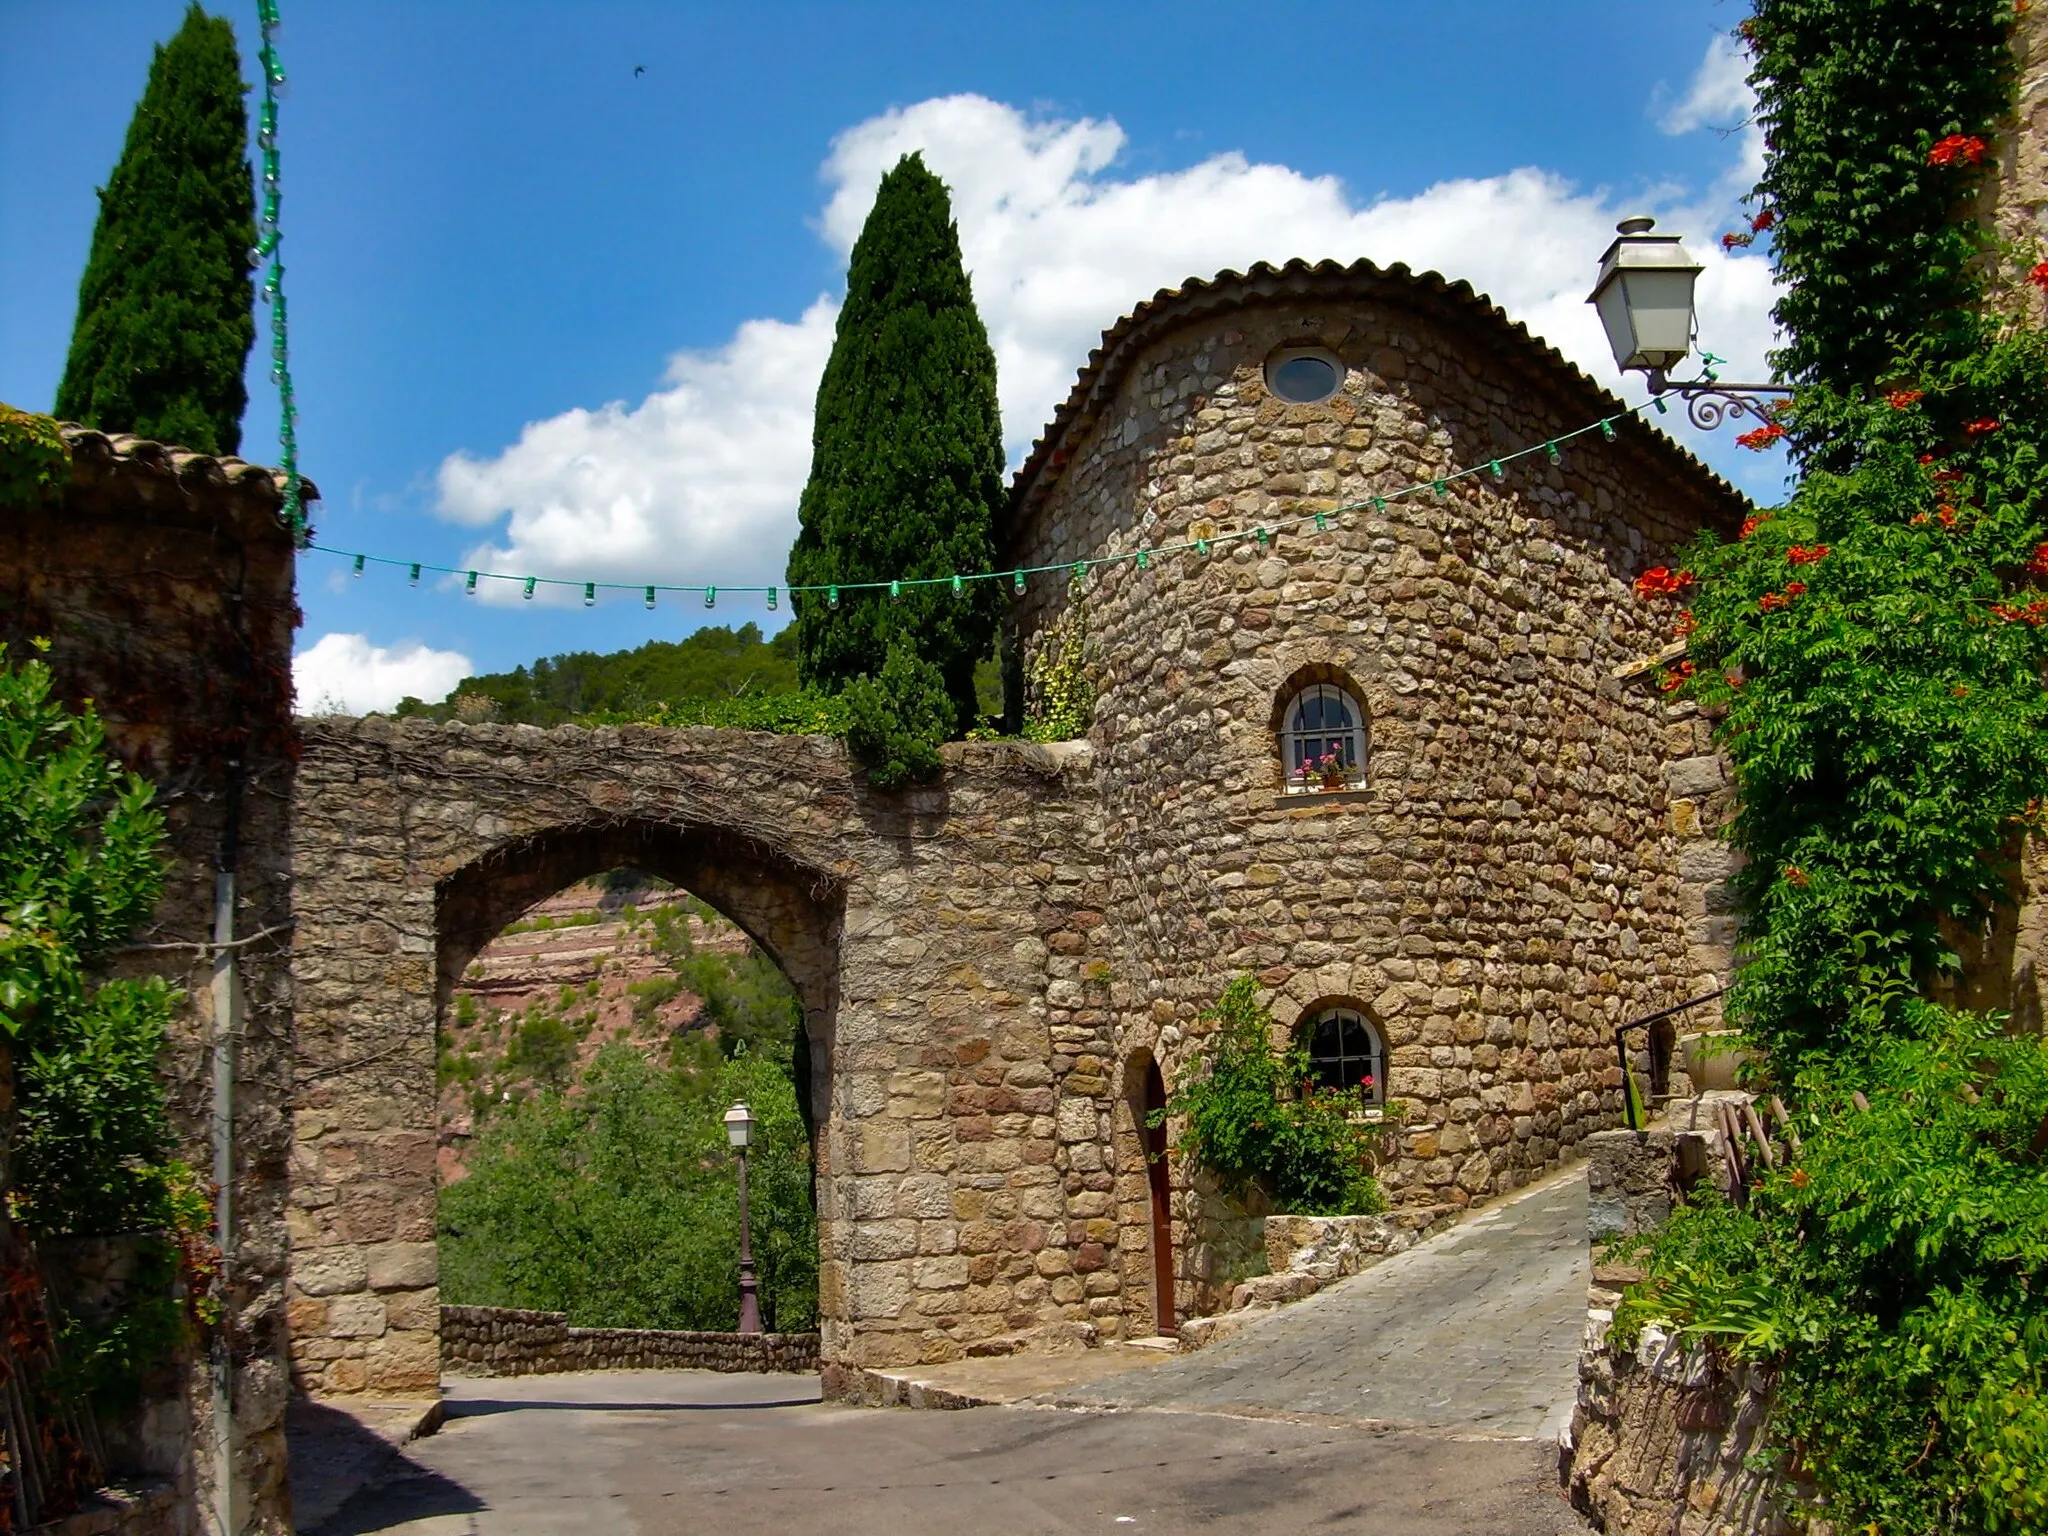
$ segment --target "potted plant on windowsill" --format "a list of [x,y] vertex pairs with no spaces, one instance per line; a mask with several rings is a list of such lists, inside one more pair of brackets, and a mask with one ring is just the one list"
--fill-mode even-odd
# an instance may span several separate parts
[[1340,751],[1332,751],[1318,756],[1305,756],[1296,772],[1300,792],[1335,791],[1351,787],[1350,775]]

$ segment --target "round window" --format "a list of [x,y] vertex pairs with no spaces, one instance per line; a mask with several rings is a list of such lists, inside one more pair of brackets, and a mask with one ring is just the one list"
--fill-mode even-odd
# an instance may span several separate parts
[[1266,384],[1271,394],[1290,403],[1313,404],[1329,399],[1341,388],[1345,375],[1344,364],[1333,353],[1321,348],[1288,348],[1275,353],[1268,361],[1265,371]]

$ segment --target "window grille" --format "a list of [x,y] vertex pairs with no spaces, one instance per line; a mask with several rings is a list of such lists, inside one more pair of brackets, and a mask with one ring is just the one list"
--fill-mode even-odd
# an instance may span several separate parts
[[1329,788],[1356,787],[1363,783],[1366,745],[1364,711],[1358,701],[1340,686],[1316,682],[1303,688],[1290,700],[1282,716],[1281,749],[1288,792],[1307,793]]
[[1376,1105],[1384,1102],[1385,1068],[1384,1044],[1375,1028],[1358,1009],[1340,1006],[1321,1009],[1312,1015],[1302,1032],[1317,1082],[1326,1087],[1341,1090],[1362,1088],[1365,1102]]

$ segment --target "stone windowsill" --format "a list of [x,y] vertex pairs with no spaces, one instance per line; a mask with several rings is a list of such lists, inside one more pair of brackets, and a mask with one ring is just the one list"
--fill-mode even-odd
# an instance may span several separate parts
[[1369,803],[1374,797],[1374,790],[1364,786],[1340,790],[1319,790],[1304,792],[1282,791],[1274,796],[1273,808],[1285,810],[1305,810],[1325,806]]

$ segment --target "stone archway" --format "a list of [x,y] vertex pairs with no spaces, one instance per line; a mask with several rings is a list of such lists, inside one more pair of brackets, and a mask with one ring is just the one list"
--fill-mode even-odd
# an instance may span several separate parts
[[667,881],[706,902],[746,932],[788,976],[802,1002],[811,1073],[806,1110],[810,1124],[822,1123],[828,1112],[843,888],[832,874],[798,865],[777,849],[758,846],[721,825],[609,820],[559,827],[506,841],[436,884],[436,1005],[444,1009],[467,964],[489,940],[533,903],[576,882],[617,868],[632,868]]
[[993,744],[951,748],[941,783],[898,795],[872,792],[831,739],[643,727],[539,729],[377,720],[308,722],[295,799],[293,974],[297,1000],[287,1299],[296,1380],[318,1394],[434,1392],[440,1365],[435,1220],[436,1018],[453,982],[480,944],[539,896],[584,876],[627,865],[681,885],[737,921],[793,979],[805,1008],[816,1116],[822,1353],[829,1391],[859,1367],[956,1358],[978,1342],[1066,1325],[1125,1332],[1110,1173],[1112,985],[1088,750]]

